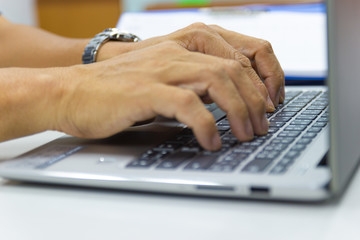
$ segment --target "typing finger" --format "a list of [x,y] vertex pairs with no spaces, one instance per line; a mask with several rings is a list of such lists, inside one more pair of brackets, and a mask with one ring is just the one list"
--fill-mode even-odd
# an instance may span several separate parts
[[221,146],[221,141],[216,127],[214,118],[211,113],[207,111],[198,95],[194,92],[190,90],[162,84],[158,84],[155,88],[149,102],[151,109],[156,113],[171,118],[175,118],[179,121],[185,124],[192,129],[201,146],[209,150],[218,150]]
[[283,71],[275,55],[270,43],[264,40],[251,37],[227,30],[215,25],[210,26],[217,31],[228,43],[247,57],[252,61],[257,72],[259,76],[266,86],[268,90],[270,97],[273,102],[276,107],[278,103],[283,101],[285,97],[285,80]]

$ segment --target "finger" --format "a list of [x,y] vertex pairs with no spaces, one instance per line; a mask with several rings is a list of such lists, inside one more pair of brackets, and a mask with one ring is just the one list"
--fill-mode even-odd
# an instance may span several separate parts
[[[191,53],[193,62],[188,62],[178,65],[179,69],[182,69],[182,75],[187,77],[182,81],[182,85],[188,82],[189,86],[186,87],[196,91],[198,95],[202,96],[207,93],[210,98],[218,104],[228,115],[231,112],[235,129],[240,129],[237,137],[241,140],[248,140],[252,138],[254,132],[258,135],[266,134],[268,129],[268,122],[265,116],[266,108],[266,103],[264,98],[254,84],[245,68],[251,69],[251,62],[245,57],[238,61],[220,58],[197,53]],[[264,89],[266,94],[266,87],[261,83],[257,87]],[[214,89],[212,93],[210,92],[211,84]],[[235,116],[232,112],[236,112]],[[249,125],[253,126],[250,129]],[[194,81],[195,84],[191,85]]]
[[192,129],[200,145],[209,150],[218,150],[221,146],[221,141],[215,124],[215,120],[211,113],[205,108],[197,94],[190,90],[180,88],[161,84],[158,84],[150,99],[151,108],[156,113],[169,118],[175,118],[179,121],[185,124]]
[[275,106],[285,98],[285,80],[284,73],[275,55],[270,43],[266,41],[244,35],[234,32],[226,30],[216,25],[210,26],[215,30],[232,46],[250,59],[254,64],[258,74],[268,89],[269,94]]
[[170,37],[183,47],[191,51],[199,52],[219,57],[233,59],[235,58],[236,49],[233,48],[228,42],[224,40],[222,36],[213,29],[205,24],[201,23],[195,23],[175,33]]
[[242,53],[251,59],[253,59],[254,64],[255,63],[258,74],[264,83],[267,88],[270,97],[275,106],[277,106],[279,102],[282,102],[281,99],[283,100],[285,96],[285,90],[284,88],[285,84],[285,80],[284,73],[275,55],[269,42],[261,40],[258,40],[248,44],[250,45],[247,50],[243,50]]
[[[239,140],[244,141],[252,139],[254,134],[254,128],[256,134],[261,135],[265,134],[268,129],[268,123],[265,117],[265,101],[243,69],[241,64],[237,61],[233,60],[225,60],[225,59],[198,53],[191,53],[191,61],[187,61],[176,65],[179,72],[173,71],[168,71],[166,79],[174,79],[170,81],[166,81],[167,84],[176,84],[194,91],[200,96],[208,96],[220,106],[228,115],[231,126]],[[238,94],[242,92],[243,97]],[[231,78],[228,76],[231,71]]]
[[209,87],[209,94],[221,109],[227,113],[227,117],[231,126],[232,131],[237,138],[241,141],[248,141],[254,138],[254,132],[252,123],[249,117],[248,109],[244,101],[240,96],[236,89],[234,83],[225,75],[222,77],[224,81],[214,81],[212,86]]
[[[219,34],[212,28],[204,24],[196,23],[188,27],[189,34],[185,35],[187,37],[182,41],[186,48],[192,51],[196,51],[219,57],[237,60],[241,54],[232,46]],[[269,95],[268,91],[263,83],[257,74],[251,67],[246,68],[247,73],[253,81],[255,85],[261,93],[267,102],[267,111],[271,112],[274,110],[274,106]]]
[[267,133],[268,127],[268,121],[265,115],[266,109],[266,104],[265,100],[258,90],[255,86],[253,82],[245,72],[244,73],[243,65],[248,65],[252,64],[247,59],[248,63],[239,63],[239,61],[229,60],[223,60],[226,64],[227,71],[232,80],[236,87],[238,92],[248,108],[249,116],[251,120],[254,131],[257,135],[263,135]]
[[279,102],[283,102],[285,95],[285,90],[284,88],[285,84],[285,80],[284,73],[279,64],[273,51],[271,45],[267,42],[265,42],[261,44],[260,43],[258,48],[254,54],[254,59],[260,76],[263,80],[269,92],[270,96],[276,107]]
[[[253,83],[256,88],[260,93],[264,99],[266,103],[266,111],[269,112],[273,112],[275,109],[274,105],[269,95],[268,89],[267,88],[259,77],[252,65],[249,59],[245,56],[239,53],[236,57],[236,60],[240,62],[244,71],[245,71],[247,76],[243,76],[245,77],[249,77]],[[236,87],[240,88],[240,85]]]

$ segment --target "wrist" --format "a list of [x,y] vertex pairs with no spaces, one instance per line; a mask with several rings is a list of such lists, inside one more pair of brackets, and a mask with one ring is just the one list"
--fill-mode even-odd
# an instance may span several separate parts
[[103,61],[110,58],[123,54],[128,52],[133,51],[138,43],[127,43],[115,41],[109,41],[102,45],[99,50],[97,56],[97,62]]
[[33,134],[47,130],[56,130],[56,125],[59,106],[63,93],[63,89],[58,78],[61,74],[57,68],[32,69],[22,68],[10,68],[2,70],[1,75],[3,80],[0,84],[1,88],[11,90],[0,99],[0,114],[7,117],[0,119],[0,141],[11,139]]

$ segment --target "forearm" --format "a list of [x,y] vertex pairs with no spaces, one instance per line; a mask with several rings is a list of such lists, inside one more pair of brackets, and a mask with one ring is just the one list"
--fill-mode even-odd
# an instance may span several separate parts
[[[90,39],[79,39],[62,37],[31,26],[12,24],[0,16],[0,67],[44,67],[67,66],[78,64],[82,62],[81,58],[85,47]],[[130,45],[118,42],[112,42],[106,44],[100,48],[98,56],[99,61],[122,53],[128,51],[127,49]]]
[[58,77],[62,75],[62,68],[55,69],[51,68],[41,69],[7,68],[5,69],[0,69],[0,89],[2,89],[2,93],[0,96],[0,141],[6,140],[32,134],[46,130],[55,129],[56,118],[57,110],[63,95],[63,85]]

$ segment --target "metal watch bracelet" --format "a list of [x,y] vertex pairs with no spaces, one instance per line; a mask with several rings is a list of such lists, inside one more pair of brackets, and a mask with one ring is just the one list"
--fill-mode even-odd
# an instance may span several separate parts
[[118,29],[114,28],[110,28],[106,29],[102,32],[98,34],[93,38],[90,41],[85,48],[84,52],[82,56],[82,60],[83,64],[87,64],[96,62],[96,59],[98,51],[103,44],[111,40],[125,42],[138,42],[142,40],[139,37],[135,35],[130,33],[122,32]]

